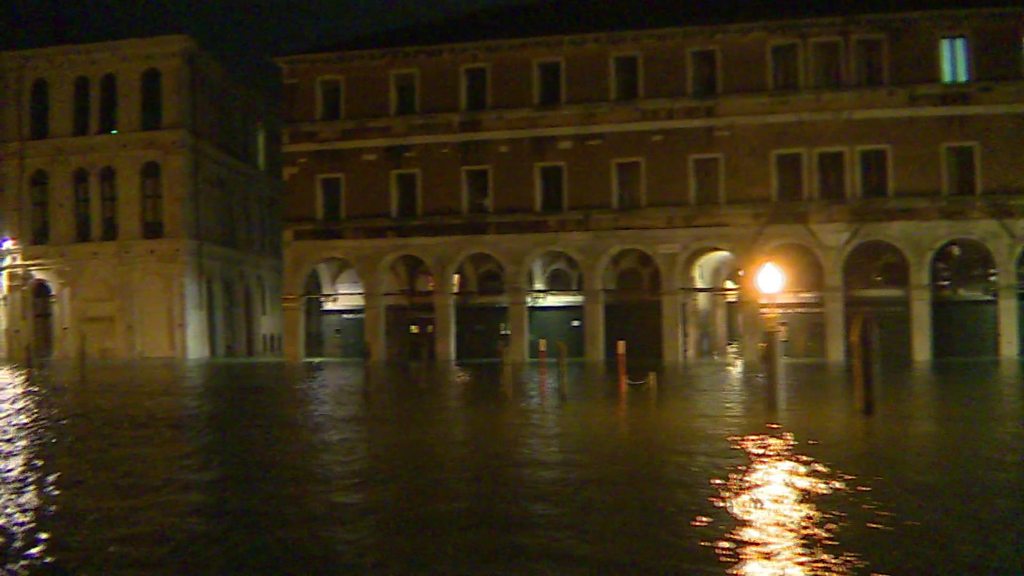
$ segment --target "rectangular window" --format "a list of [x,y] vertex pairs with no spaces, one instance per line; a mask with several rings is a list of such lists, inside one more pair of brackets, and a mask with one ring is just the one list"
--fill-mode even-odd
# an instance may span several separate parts
[[327,77],[317,78],[317,118],[322,121],[341,120],[343,113],[343,95],[342,80],[339,78]]
[[489,213],[492,207],[491,190],[491,170],[487,167],[463,167],[463,200],[464,212],[468,214],[480,214]]
[[640,64],[639,57],[635,55],[619,55],[612,58],[612,83],[613,89],[612,98],[616,101],[629,101],[638,99],[640,95]]
[[342,175],[323,175],[318,178],[319,192],[319,202],[318,206],[319,210],[318,219],[324,222],[331,223],[336,223],[341,221],[343,217],[343,205],[344,181]]
[[622,210],[641,208],[644,204],[644,187],[643,164],[641,160],[615,160],[613,164],[613,207]]
[[538,165],[537,174],[538,196],[537,200],[538,212],[562,212],[566,210],[565,191],[565,165],[557,164]]
[[416,218],[420,212],[419,184],[419,171],[392,171],[392,215],[396,218]]
[[693,97],[703,97],[716,95],[719,91],[718,82],[718,52],[714,49],[700,49],[689,52],[690,76],[689,75],[690,92]]
[[885,46],[882,38],[869,37],[855,38],[853,46],[854,52],[853,64],[854,72],[854,79],[857,86],[882,86],[885,82]]
[[541,106],[549,106],[561,104],[563,100],[562,85],[562,61],[543,61],[536,63],[535,74],[535,89],[536,103]]
[[840,150],[830,150],[816,152],[815,170],[816,176],[817,197],[821,200],[838,201],[845,200],[847,196],[846,153]]
[[468,66],[463,68],[462,73],[462,85],[463,109],[467,111],[478,111],[487,109],[489,106],[488,98],[489,86],[488,70],[486,66]]
[[694,205],[716,205],[724,202],[723,187],[723,161],[721,155],[710,155],[706,156],[690,156],[691,187],[691,200]]
[[866,148],[857,150],[859,193],[860,198],[885,198],[889,196],[890,186],[890,179],[889,152],[887,148]]
[[962,36],[940,38],[940,50],[941,82],[946,83],[964,83],[970,81],[970,74],[968,44],[967,38]]
[[978,174],[976,158],[977,146],[972,144],[959,144],[955,145],[943,145],[943,151],[944,173],[945,177],[944,190],[947,195],[954,196],[975,196],[978,192]]
[[795,42],[772,45],[770,50],[771,70],[771,90],[795,90],[800,89],[799,44]]
[[774,199],[779,202],[796,201],[801,201],[805,199],[804,182],[804,154],[800,152],[774,152],[773,157],[773,165]]
[[405,115],[409,115],[418,113],[418,74],[414,71],[406,71],[402,72],[393,72],[391,76],[392,114],[396,116]]
[[839,88],[842,84],[842,44],[840,40],[815,40],[810,43],[811,59],[811,77],[814,88]]

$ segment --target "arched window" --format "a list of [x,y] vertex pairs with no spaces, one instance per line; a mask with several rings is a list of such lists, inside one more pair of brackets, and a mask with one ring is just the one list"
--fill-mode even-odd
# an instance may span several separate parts
[[117,91],[116,78],[111,72],[102,77],[100,84],[100,96],[99,125],[98,130],[100,134],[115,133],[117,129]]
[[83,136],[89,133],[91,105],[90,86],[90,82],[87,77],[81,76],[75,79],[74,88],[73,115],[73,134],[76,136]]
[[30,181],[31,215],[32,245],[43,245],[48,243],[50,228],[49,203],[49,181],[48,174],[42,170],[38,170],[32,176]]
[[89,242],[91,239],[91,223],[90,202],[89,173],[84,169],[79,169],[75,171],[73,178],[74,202],[76,233],[76,242]]
[[147,162],[143,167],[141,173],[142,205],[142,225],[144,238],[149,239],[162,238],[164,231],[162,208],[162,191],[160,167],[157,162]]
[[162,128],[162,77],[160,71],[154,68],[150,68],[143,73],[141,79],[141,130],[155,130]]
[[36,79],[32,85],[30,100],[30,137],[33,139],[43,139],[49,137],[49,92],[47,80],[41,79]]
[[117,208],[116,175],[114,169],[110,167],[104,167],[100,173],[101,213],[101,223],[102,227],[101,240],[106,241],[116,240],[118,235]]

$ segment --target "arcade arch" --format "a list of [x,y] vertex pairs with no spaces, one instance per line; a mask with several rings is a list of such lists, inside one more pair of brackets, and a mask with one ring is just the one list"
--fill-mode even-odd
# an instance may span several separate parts
[[497,358],[508,334],[508,310],[505,297],[505,268],[495,257],[485,253],[475,253],[464,258],[452,276],[452,290],[456,296],[455,316],[456,358],[460,360]]
[[937,358],[960,357],[983,357],[998,355],[997,268],[992,253],[984,244],[976,240],[965,238],[958,238],[947,242],[937,249],[932,257],[930,267],[930,279],[932,302],[932,334],[933,356]]
[[627,357],[631,360],[660,361],[662,356],[661,300],[660,295],[662,284],[660,269],[651,255],[637,248],[625,248],[615,253],[608,261],[602,272],[602,284],[605,296],[604,316],[605,320],[605,358],[614,358],[616,353],[616,343],[623,339],[627,344]]
[[550,349],[555,350],[559,342],[566,347],[566,357],[579,358],[584,356],[584,318],[583,273],[579,262],[572,256],[562,251],[552,250],[539,255],[529,263],[527,276],[530,353],[532,357],[537,357],[538,346],[534,343],[542,339],[550,343]]
[[717,357],[725,354],[730,344],[736,343],[739,338],[739,302],[738,293],[740,282],[738,260],[732,252],[718,248],[709,248],[692,256],[687,271],[687,283],[683,286],[691,291],[691,300],[685,318],[687,333],[687,356],[692,358]]
[[338,258],[329,258],[314,265],[307,276],[303,292],[303,310],[306,357],[359,358],[364,356],[364,325],[365,303],[363,283],[357,271],[349,261]]
[[844,262],[843,281],[846,336],[845,341],[849,343],[849,332],[855,317],[861,315],[872,318],[874,328],[878,330],[880,360],[890,362],[905,362],[911,358],[911,350],[909,296],[909,264],[903,252],[891,243],[881,240],[869,240],[859,244],[849,252]]

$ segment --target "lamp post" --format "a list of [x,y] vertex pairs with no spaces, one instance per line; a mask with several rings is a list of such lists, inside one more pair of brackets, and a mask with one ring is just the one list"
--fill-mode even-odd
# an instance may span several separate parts
[[[781,351],[780,338],[781,332],[776,311],[766,313],[762,312],[765,333],[764,352],[765,375],[769,383],[773,385],[778,384],[781,368]],[[786,277],[782,270],[775,264],[769,261],[761,265],[755,276],[755,286],[762,295],[769,297],[776,303],[776,296],[784,289],[786,282]]]

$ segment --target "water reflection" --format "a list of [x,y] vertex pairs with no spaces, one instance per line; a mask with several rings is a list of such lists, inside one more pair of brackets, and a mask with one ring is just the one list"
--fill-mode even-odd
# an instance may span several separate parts
[[[727,573],[748,576],[843,575],[863,564],[856,555],[848,552],[835,553],[829,550],[836,548],[835,534],[841,520],[841,514],[821,511],[814,502],[818,497],[847,490],[846,480],[810,457],[794,453],[795,440],[791,432],[771,433],[729,438],[734,448],[744,451],[750,463],[739,467],[725,480],[712,480],[720,495],[711,500],[716,506],[724,508],[739,524],[713,546],[721,561],[734,564]],[[712,519],[701,516],[692,522],[698,526],[708,525]]]
[[35,402],[36,391],[22,372],[0,367],[0,490],[0,570],[5,574],[26,574],[44,562],[49,534],[38,530],[37,524],[45,493],[54,491],[52,477],[45,477],[41,470],[43,462],[35,454],[40,434],[40,414]]

